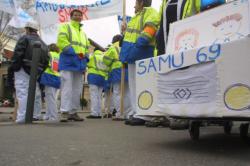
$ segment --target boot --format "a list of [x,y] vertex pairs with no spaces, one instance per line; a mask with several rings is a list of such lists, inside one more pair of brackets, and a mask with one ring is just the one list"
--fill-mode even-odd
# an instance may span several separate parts
[[84,119],[80,117],[77,113],[73,113],[75,114],[70,114],[68,118],[69,121],[84,121]]
[[60,118],[60,122],[68,122],[68,120],[69,114],[66,112],[62,112]]

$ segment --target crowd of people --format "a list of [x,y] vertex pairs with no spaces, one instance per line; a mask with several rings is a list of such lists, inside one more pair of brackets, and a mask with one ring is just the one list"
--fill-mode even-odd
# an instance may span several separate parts
[[[224,3],[224,0],[212,1],[215,3],[208,4],[204,7],[202,0],[163,0],[159,13],[151,5],[151,0],[136,0],[135,7],[135,13],[130,22],[122,24],[122,33],[114,36],[112,40],[112,44],[104,51],[96,47],[93,52],[89,52],[90,43],[83,29],[81,23],[83,15],[81,11],[76,9],[72,10],[70,14],[71,21],[60,25],[58,33],[57,42],[47,46],[41,39],[38,34],[38,24],[30,22],[25,26],[26,34],[18,40],[12,60],[12,64],[9,69],[9,81],[14,76],[14,83],[18,102],[17,123],[25,123],[25,117],[30,75],[30,68],[32,60],[32,44],[36,41],[41,41],[42,56],[39,66],[39,77],[37,83],[34,112],[33,119],[39,119],[41,108],[41,96],[38,83],[45,87],[46,115],[42,118],[45,120],[66,122],[69,121],[81,121],[85,120],[76,113],[80,106],[80,98],[82,90],[83,80],[83,74],[88,73],[87,77],[89,86],[91,103],[90,110],[91,114],[85,118],[92,119],[100,119],[102,116],[101,106],[102,94],[104,91],[105,96],[111,96],[113,101],[113,107],[117,111],[112,120],[125,120],[125,124],[130,125],[140,125],[151,124],[155,118],[149,117],[138,116],[136,109],[136,70],[135,61],[163,54],[165,53],[169,28],[169,25],[174,22],[198,13],[202,10]],[[121,96],[121,83],[122,69],[125,73],[125,79],[124,94]],[[57,108],[56,97],[56,93],[60,88],[61,98],[60,108]],[[106,104],[109,106],[111,102],[106,98]],[[124,104],[122,109],[120,102],[121,98]],[[108,112],[107,117],[111,116],[113,112]],[[123,108],[124,112],[120,112]],[[58,117],[58,109],[60,113]]]

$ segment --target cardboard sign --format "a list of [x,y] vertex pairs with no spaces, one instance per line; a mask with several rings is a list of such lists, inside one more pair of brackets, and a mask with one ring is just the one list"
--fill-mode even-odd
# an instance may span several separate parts
[[166,52],[169,53],[173,53],[202,47],[220,43],[220,44],[241,39],[248,35],[250,33],[249,16],[249,0],[238,0],[215,8],[185,19],[174,23],[170,25],[170,28]]
[[167,55],[147,59],[136,62],[136,87],[137,109],[138,115],[155,115],[164,115],[188,117],[250,117],[250,87],[249,66],[250,62],[249,53],[250,38],[246,36],[246,38],[220,45],[218,44],[188,51],[179,54]]

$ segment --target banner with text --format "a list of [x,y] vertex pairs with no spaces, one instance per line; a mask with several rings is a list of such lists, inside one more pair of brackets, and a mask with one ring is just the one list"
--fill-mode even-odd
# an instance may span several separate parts
[[187,117],[250,117],[250,89],[249,64],[250,64],[249,53],[250,37],[245,37],[245,38],[232,42],[221,44],[217,44],[210,46],[187,51],[183,53],[170,55],[165,55],[138,61],[136,63],[136,91],[137,111],[138,115],[142,115],[146,116],[151,115],[165,115]]
[[75,2],[74,4],[70,3],[62,3],[62,1],[52,1],[56,3],[47,2],[44,0],[37,0],[36,3],[36,9],[40,20],[40,24],[41,28],[47,28],[56,24],[66,22],[70,20],[70,12],[74,9],[78,9],[82,11],[83,15],[83,20],[95,19],[98,18],[110,16],[115,15],[121,15],[122,13],[122,3],[118,0],[96,0],[96,2],[91,4],[87,4],[82,1],[81,2],[83,3],[75,3],[78,1],[73,1]]
[[[117,29],[117,23],[113,21],[113,17],[108,17],[106,16],[122,15],[122,3],[120,3],[120,0],[96,0],[95,2],[86,0],[82,1],[68,1],[55,0],[51,1],[45,0],[36,0],[36,8],[38,15],[40,23],[41,30],[41,34],[44,41],[48,44],[55,43],[56,41],[57,30],[60,23],[66,22],[70,20],[70,11],[77,8],[83,12],[83,21],[100,18],[107,17],[106,21],[110,23],[102,26],[97,25],[96,29],[98,26],[100,31],[97,33],[99,34],[101,33],[106,35],[106,36],[111,34],[110,38],[115,34],[113,33],[119,33],[119,29]],[[102,39],[98,35],[98,37],[101,41],[95,40],[99,43],[105,48],[109,43],[111,39]],[[89,27],[88,23],[84,23],[84,29],[88,29]],[[96,36],[90,34],[90,37],[96,38]],[[88,32],[85,33],[89,36]],[[105,29],[104,31],[101,29]]]

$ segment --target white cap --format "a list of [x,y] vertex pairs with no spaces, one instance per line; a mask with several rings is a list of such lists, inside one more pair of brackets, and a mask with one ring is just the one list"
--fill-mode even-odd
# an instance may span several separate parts
[[33,22],[27,22],[25,26],[25,28],[31,28],[38,31],[39,30],[39,26],[37,22],[31,21]]

